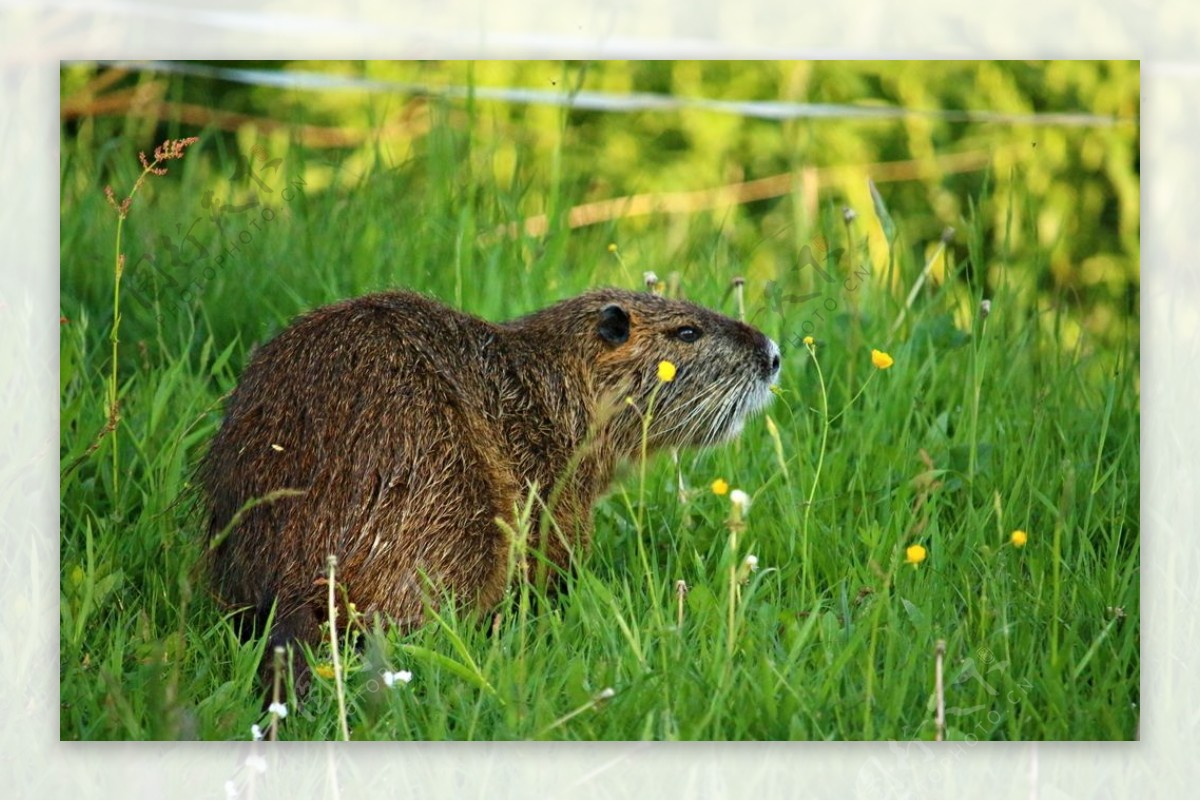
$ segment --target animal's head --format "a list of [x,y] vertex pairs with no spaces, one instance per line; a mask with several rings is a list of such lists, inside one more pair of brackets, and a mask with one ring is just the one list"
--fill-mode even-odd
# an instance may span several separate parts
[[589,335],[595,338],[594,380],[602,398],[610,405],[612,431],[623,444],[640,444],[645,415],[649,414],[648,444],[655,448],[691,445],[710,445],[738,436],[748,416],[764,408],[772,398],[771,388],[780,373],[780,348],[757,329],[701,306],[644,292],[601,290],[578,297],[592,326]]

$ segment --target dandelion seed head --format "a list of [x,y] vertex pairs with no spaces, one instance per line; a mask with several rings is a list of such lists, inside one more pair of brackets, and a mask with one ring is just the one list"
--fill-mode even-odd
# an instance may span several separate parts
[[748,554],[744,560],[744,564],[748,567],[750,571],[754,571],[758,569],[758,563],[759,561],[756,555],[752,554]]
[[729,497],[731,502],[743,515],[747,511],[750,504],[750,498],[747,493],[739,489],[730,490]]
[[286,704],[279,702],[272,702],[268,708],[268,712],[282,719],[287,717],[288,711]]
[[261,755],[255,754],[250,754],[245,761],[246,766],[260,774],[264,774],[267,769],[267,765],[266,761]]
[[252,740],[258,741],[263,740],[264,734],[261,728],[258,724],[252,724],[250,728],[251,728],[251,732]]

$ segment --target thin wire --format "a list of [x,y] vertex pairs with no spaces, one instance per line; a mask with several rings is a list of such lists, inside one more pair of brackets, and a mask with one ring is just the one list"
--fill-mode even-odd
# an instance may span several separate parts
[[188,62],[144,61],[71,62],[72,64],[93,63],[124,69],[186,75],[259,86],[315,91],[360,91],[374,93],[399,93],[451,98],[473,97],[478,99],[537,105],[565,106],[586,110],[614,112],[667,111],[694,109],[767,120],[810,119],[886,119],[925,118],[953,122],[1106,127],[1136,123],[1137,119],[1078,112],[1041,112],[1018,114],[985,110],[919,109],[892,106],[863,106],[844,104],[726,100],[647,93],[620,94],[583,90],[576,92],[515,87],[446,86],[297,71],[277,71],[213,66]]

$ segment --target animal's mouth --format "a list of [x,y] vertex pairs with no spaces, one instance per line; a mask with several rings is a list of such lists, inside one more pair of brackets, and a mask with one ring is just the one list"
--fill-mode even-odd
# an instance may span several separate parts
[[746,420],[764,411],[773,402],[774,396],[770,388],[776,383],[772,380],[759,380],[743,395],[737,412],[724,439],[730,439],[739,435],[744,427]]
[[768,339],[769,347],[763,350],[765,358],[755,364],[754,368],[739,375],[731,375],[711,386],[704,392],[683,399],[673,392],[674,386],[660,396],[660,410],[652,433],[657,446],[710,446],[729,441],[740,435],[747,419],[763,411],[774,399],[773,389],[779,375],[778,347]]
[[752,394],[752,397],[747,405],[746,416],[753,416],[765,410],[774,400],[774,393],[771,391],[774,384],[764,382],[759,385]]
[[748,419],[763,411],[775,399],[771,389],[774,383],[774,374],[769,378],[755,378],[742,388],[714,401],[711,414],[705,425],[699,426],[692,433],[691,444],[701,446],[715,445],[732,440],[740,435]]

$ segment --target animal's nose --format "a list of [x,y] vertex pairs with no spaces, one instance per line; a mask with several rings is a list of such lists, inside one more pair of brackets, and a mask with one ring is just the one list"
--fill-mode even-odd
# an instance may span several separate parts
[[766,349],[766,363],[768,366],[766,377],[773,380],[779,373],[781,361],[779,346],[772,340],[768,338]]

